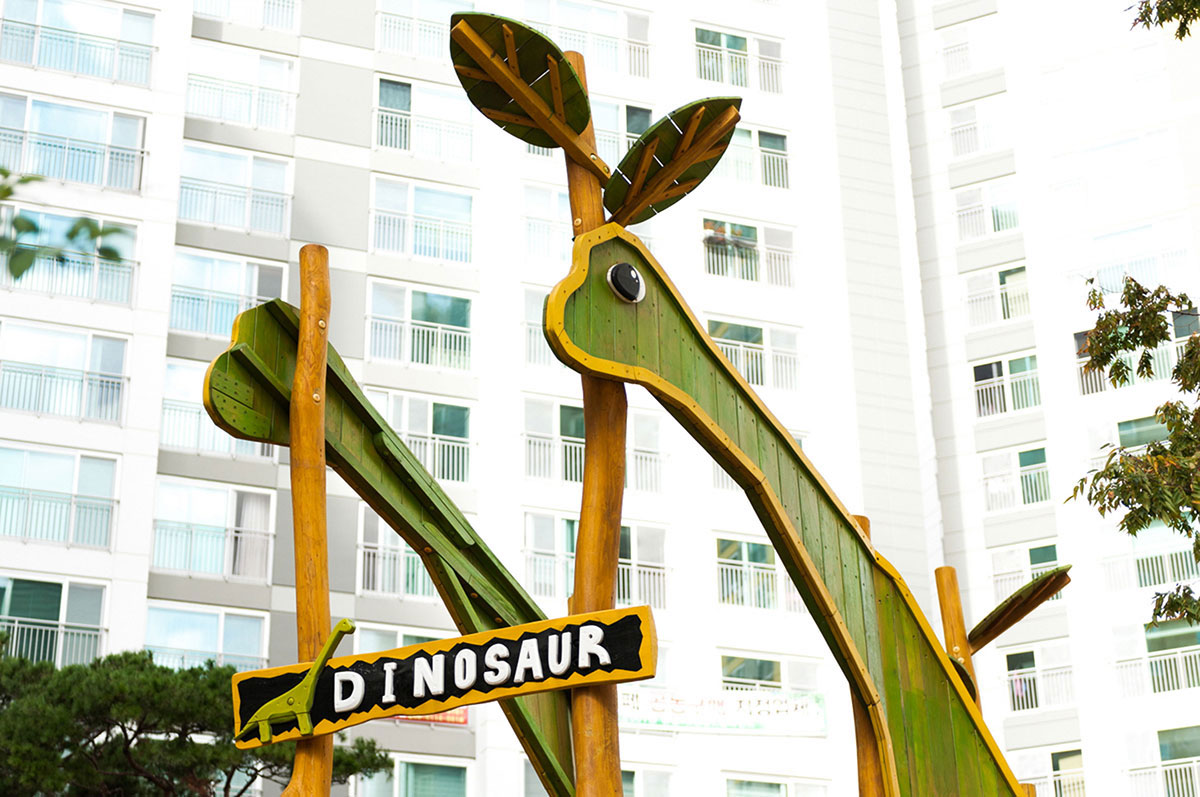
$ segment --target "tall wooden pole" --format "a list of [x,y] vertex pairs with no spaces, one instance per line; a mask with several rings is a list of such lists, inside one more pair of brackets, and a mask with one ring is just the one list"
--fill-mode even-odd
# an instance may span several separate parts
[[[573,614],[614,608],[625,469],[625,448],[627,401],[624,386],[619,382],[600,379],[584,374],[582,380],[585,433],[585,448],[581,511],[575,555],[575,581],[570,610]],[[572,727],[577,797],[609,797],[622,794],[616,687],[608,685],[578,688],[572,692]],[[567,157],[566,166],[574,237],[604,225],[603,189],[594,173]],[[565,55],[587,89],[583,55],[569,50]],[[594,152],[596,139],[591,121],[581,135],[583,145]]]
[[976,703],[979,704],[978,684],[972,661],[971,650],[967,635],[956,571],[952,566],[943,566],[935,569],[935,578],[943,624],[945,645],[948,655],[962,665],[972,680],[972,685],[976,691]]
[[[314,661],[331,630],[326,530],[325,451],[325,418],[327,339],[331,300],[327,248],[309,244],[300,249],[300,318],[297,357],[290,409],[290,464],[293,514],[298,653],[300,661]],[[283,797],[308,797],[330,794],[332,762],[332,734],[298,740],[292,775]]]

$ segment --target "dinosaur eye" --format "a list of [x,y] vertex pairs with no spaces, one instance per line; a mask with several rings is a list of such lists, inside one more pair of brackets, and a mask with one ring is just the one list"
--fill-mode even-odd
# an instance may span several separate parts
[[629,303],[636,303],[642,300],[645,294],[645,285],[639,272],[634,266],[626,262],[621,262],[612,266],[607,273],[607,280],[614,293],[622,300]]

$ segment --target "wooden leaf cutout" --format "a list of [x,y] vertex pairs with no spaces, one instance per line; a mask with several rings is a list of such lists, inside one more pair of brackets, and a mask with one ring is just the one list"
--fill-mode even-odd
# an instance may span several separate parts
[[715,97],[695,101],[673,111],[646,130],[633,145],[609,180],[604,192],[604,206],[612,215],[611,221],[625,226],[646,220],[683,198],[708,176],[728,147],[738,120],[741,97]]
[[543,147],[563,147],[571,158],[589,168],[602,179],[608,180],[609,171],[592,147],[585,147],[579,137],[591,119],[587,92],[575,70],[565,58],[563,53],[548,37],[519,21],[496,15],[480,13],[457,13],[451,16],[450,51],[456,74],[471,102],[487,117],[507,132],[530,144]]

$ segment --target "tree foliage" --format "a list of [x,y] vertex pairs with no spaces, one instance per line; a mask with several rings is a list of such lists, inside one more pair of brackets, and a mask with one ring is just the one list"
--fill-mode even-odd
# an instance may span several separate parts
[[[1081,478],[1073,490],[1072,499],[1083,497],[1103,515],[1120,514],[1119,528],[1133,537],[1157,521],[1190,540],[1195,561],[1200,561],[1200,405],[1200,334],[1193,333],[1183,345],[1171,377],[1183,398],[1159,405],[1154,416],[1167,429],[1164,439],[1133,449],[1112,445],[1103,466]],[[1173,294],[1162,286],[1149,289],[1126,277],[1118,308],[1106,310],[1102,291],[1093,287],[1089,294],[1088,307],[1101,311],[1094,328],[1087,334],[1085,370],[1107,372],[1113,386],[1127,385],[1134,374],[1145,379],[1154,375],[1153,350],[1174,340],[1171,317],[1196,316],[1197,311],[1186,294]],[[1170,592],[1156,594],[1152,620],[1183,619],[1200,624],[1200,601],[1190,585],[1178,584]],[[1132,370],[1129,359],[1137,359]]]
[[1136,11],[1133,27],[1165,27],[1173,23],[1178,24],[1174,36],[1181,40],[1190,35],[1190,25],[1200,19],[1200,0],[1139,0],[1135,7]]
[[[211,661],[199,668],[176,670],[154,664],[147,652],[122,652],[85,664],[60,668],[15,657],[0,658],[0,795],[44,794],[117,795],[131,797],[146,795],[178,795],[182,797],[238,797],[247,793],[255,777],[287,784],[296,744],[280,743],[243,752],[232,741],[233,711],[230,684],[233,667],[216,667]],[[371,740],[356,738],[352,746],[334,746],[333,783],[344,783],[354,774],[370,775],[391,768],[390,758]]]

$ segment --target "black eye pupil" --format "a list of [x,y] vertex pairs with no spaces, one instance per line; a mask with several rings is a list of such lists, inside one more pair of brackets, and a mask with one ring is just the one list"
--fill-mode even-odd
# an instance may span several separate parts
[[640,273],[631,263],[621,262],[611,267],[608,273],[608,280],[610,285],[619,298],[627,302],[634,303],[640,301],[644,294],[644,285]]

